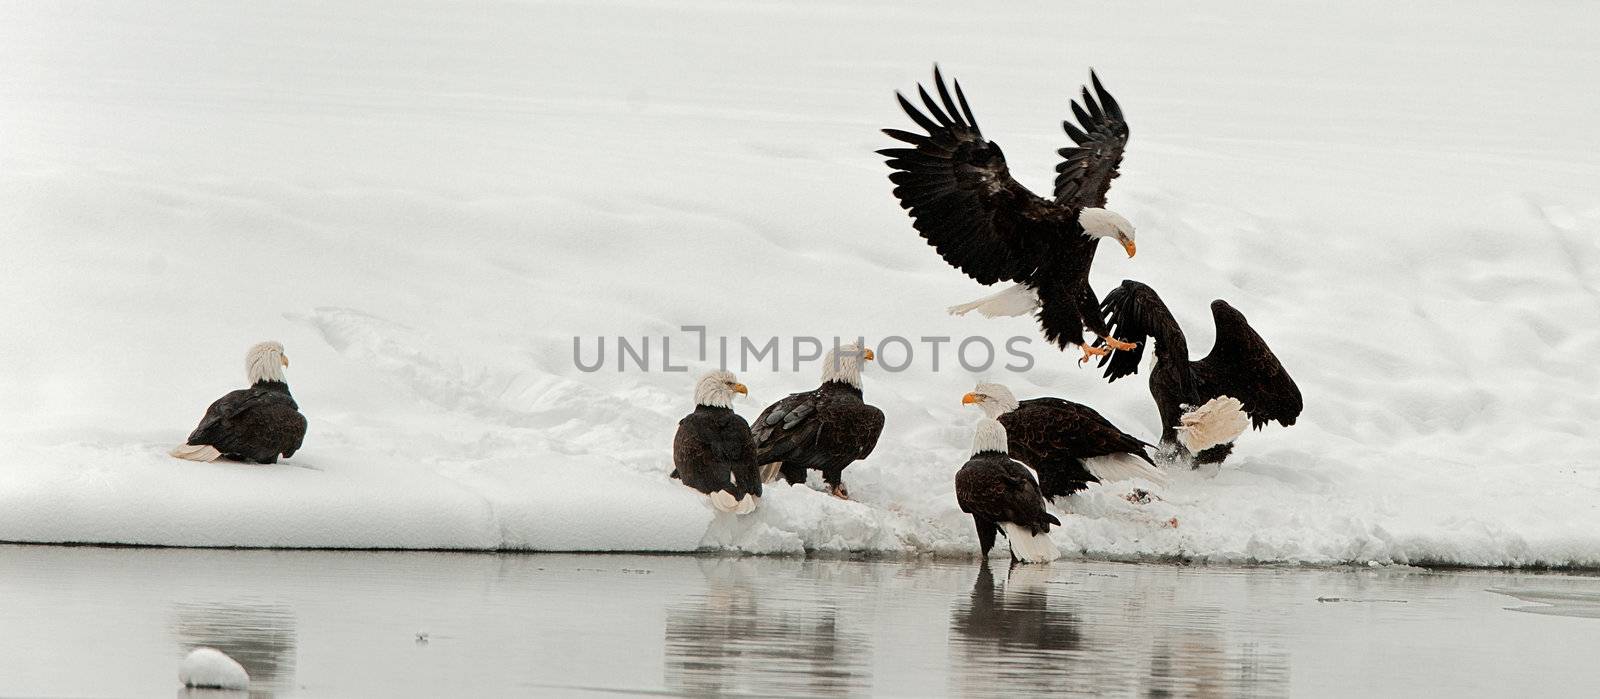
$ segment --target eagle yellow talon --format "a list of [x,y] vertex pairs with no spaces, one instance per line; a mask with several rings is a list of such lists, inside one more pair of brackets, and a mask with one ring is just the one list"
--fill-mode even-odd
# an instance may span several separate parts
[[1078,363],[1081,365],[1089,361],[1092,358],[1108,355],[1110,350],[1105,348],[1088,345],[1080,345],[1083,354]]
[[1112,349],[1123,351],[1131,351],[1137,347],[1137,343],[1125,342],[1109,336],[1103,336],[1102,338],[1107,345]]

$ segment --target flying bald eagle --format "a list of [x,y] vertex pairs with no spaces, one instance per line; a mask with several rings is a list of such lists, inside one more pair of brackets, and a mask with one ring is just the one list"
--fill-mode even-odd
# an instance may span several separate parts
[[1007,431],[1010,456],[1030,466],[1038,473],[1040,490],[1047,499],[1067,496],[1085,488],[1089,483],[1142,478],[1158,485],[1166,485],[1166,478],[1146,452],[1151,445],[1122,431],[1092,408],[1059,398],[1043,397],[1019,402],[1005,385],[994,383],[981,383],[963,397],[963,404],[975,404],[991,419],[999,421]]
[[874,359],[873,351],[850,343],[831,350],[823,359],[822,386],[812,391],[792,394],[766,408],[754,423],[753,430],[764,480],[773,481],[780,473],[791,485],[805,482],[808,468],[821,471],[830,493],[842,499],[848,499],[848,493],[842,481],[842,470],[853,462],[867,457],[874,448],[884,426],[884,415],[879,409],[864,402],[861,381],[862,362]]
[[1129,133],[1121,108],[1091,71],[1092,95],[1086,86],[1071,107],[1078,124],[1064,120],[1063,127],[1076,145],[1063,148],[1052,200],[1039,197],[1011,177],[1000,146],[983,138],[958,81],[954,85],[954,99],[936,66],[933,79],[940,99],[936,100],[919,84],[918,92],[926,114],[897,92],[900,106],[927,134],[885,128],[883,133],[912,146],[879,150],[893,171],[894,194],[914,220],[914,226],[947,262],[985,286],[1008,280],[1017,284],[989,297],[950,308],[958,316],[974,309],[988,317],[1020,315],[1034,311],[1046,339],[1062,349],[1078,344],[1084,359],[1107,352],[1103,347],[1084,343],[1082,333],[1086,327],[1113,347],[1122,348],[1103,320],[1088,275],[1100,238],[1117,239],[1131,258],[1136,251],[1133,227],[1125,218],[1104,208],[1106,193],[1122,159]]
[[694,411],[680,420],[673,444],[674,478],[678,478],[686,485],[708,495],[711,503],[717,510],[745,514],[755,510],[762,492],[755,446],[748,423],[731,408],[735,394],[748,394],[747,388],[730,371],[716,370],[704,374],[696,383]]
[[[1232,452],[1232,441],[1245,429],[1241,419],[1233,436],[1195,424],[1200,414],[1213,409],[1225,411],[1237,403],[1256,430],[1273,420],[1284,426],[1293,425],[1303,408],[1302,393],[1263,339],[1251,327],[1242,314],[1220,298],[1210,304],[1217,332],[1211,352],[1202,360],[1190,361],[1185,335],[1155,290],[1141,283],[1126,279],[1119,287],[1108,294],[1102,306],[1115,330],[1115,337],[1135,347],[1126,350],[1119,347],[1099,363],[1108,382],[1138,372],[1147,337],[1155,340],[1155,362],[1151,369],[1149,385],[1163,424],[1162,447],[1181,456],[1193,455],[1195,464],[1220,463]],[[1195,433],[1205,433],[1200,440],[1191,440]]]
[[1009,542],[1012,560],[1028,563],[1052,561],[1061,555],[1048,535],[1051,524],[1060,526],[1060,520],[1046,511],[1044,496],[1029,469],[1008,456],[1006,428],[996,420],[985,418],[977,421],[971,457],[955,475],[955,490],[960,510],[972,516],[979,538],[982,554],[986,557],[994,545],[996,533],[1003,532]]
[[268,341],[257,344],[248,351],[246,358],[247,378],[251,387],[233,391],[213,402],[185,444],[172,450],[171,455],[188,460],[210,462],[219,458],[263,464],[275,464],[280,454],[288,459],[301,447],[307,424],[286,384],[284,370],[290,364],[281,343]]

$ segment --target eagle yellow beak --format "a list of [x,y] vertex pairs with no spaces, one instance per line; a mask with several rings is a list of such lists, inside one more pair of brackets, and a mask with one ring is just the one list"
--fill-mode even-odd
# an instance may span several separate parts
[[1124,241],[1123,244],[1129,258],[1133,258],[1136,253],[1136,244],[1132,241]]
[[748,391],[746,386],[741,383],[736,383],[733,387],[733,389],[736,393],[748,395]]
[[282,365],[287,368],[289,365],[289,358],[285,355],[281,355]]
[[963,396],[962,401],[962,405],[979,403],[981,400],[977,394],[973,393],[968,393]]
[[870,349],[863,349],[863,356],[864,360],[870,361],[875,359],[875,353]]

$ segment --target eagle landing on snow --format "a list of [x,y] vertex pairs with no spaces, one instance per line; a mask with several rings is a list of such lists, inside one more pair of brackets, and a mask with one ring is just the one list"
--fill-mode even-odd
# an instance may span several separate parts
[[1034,311],[1046,339],[1063,350],[1077,344],[1087,358],[1107,353],[1104,347],[1083,342],[1085,327],[1113,348],[1132,349],[1111,336],[1088,278],[1099,239],[1108,237],[1120,243],[1131,258],[1136,252],[1133,226],[1121,216],[1104,208],[1107,192],[1117,172],[1130,133],[1120,106],[1091,72],[1092,94],[1086,86],[1071,107],[1078,123],[1063,121],[1063,128],[1076,144],[1062,149],[1052,200],[1039,197],[1012,178],[1000,147],[983,137],[958,81],[954,85],[954,96],[935,66],[934,80],[938,101],[920,84],[917,91],[927,114],[897,92],[903,110],[926,134],[884,128],[888,136],[912,146],[877,151],[888,158],[895,195],[913,218],[915,228],[947,262],[985,286],[1008,280],[1017,284],[988,297],[949,309],[959,315],[975,309],[985,316],[1015,316]]
[[673,444],[674,476],[688,486],[708,495],[712,506],[719,511],[745,514],[755,510],[762,492],[756,450],[749,424],[731,408],[735,394],[748,394],[746,387],[728,370],[716,370],[704,374],[696,384],[694,411],[680,420]]
[[1220,463],[1232,452],[1232,442],[1245,428],[1242,418],[1231,435],[1203,428],[1205,412],[1236,406],[1245,413],[1256,430],[1273,420],[1284,426],[1293,425],[1304,407],[1300,390],[1276,356],[1238,310],[1219,298],[1210,304],[1216,328],[1213,348],[1205,358],[1191,362],[1185,335],[1166,305],[1153,289],[1141,283],[1127,280],[1107,295],[1103,306],[1114,329],[1116,338],[1135,346],[1127,351],[1119,347],[1099,361],[1108,382],[1138,372],[1148,337],[1155,342],[1155,361],[1150,370],[1149,387],[1163,422],[1162,447],[1180,454],[1193,453],[1195,464]]
[[208,462],[221,458],[237,461],[264,464],[275,464],[279,457],[290,458],[301,446],[308,424],[289,391],[284,374],[289,362],[280,343],[268,341],[253,346],[246,355],[247,378],[251,387],[233,391],[213,402],[185,444],[174,449],[170,454],[183,459]]
[[874,359],[873,352],[853,343],[832,349],[823,359],[822,385],[815,390],[793,394],[765,408],[752,427],[765,480],[772,481],[780,475],[791,484],[805,483],[808,469],[820,470],[831,494],[843,499],[849,498],[841,477],[843,470],[853,462],[865,458],[873,451],[884,425],[884,414],[877,408],[864,402],[861,379],[862,363]]

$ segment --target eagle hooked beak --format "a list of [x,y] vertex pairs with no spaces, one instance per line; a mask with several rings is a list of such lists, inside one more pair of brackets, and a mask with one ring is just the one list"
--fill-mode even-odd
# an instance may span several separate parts
[[975,404],[981,402],[982,399],[975,393],[971,393],[969,392],[962,397],[962,405],[971,404]]
[[875,359],[875,353],[870,349],[864,349],[862,355],[864,360],[870,361]]
[[1134,241],[1130,240],[1122,240],[1122,244],[1126,251],[1129,258],[1133,258],[1136,253],[1136,246]]
[[289,367],[289,359],[286,354],[281,356],[282,365],[286,368]]
[[748,391],[746,386],[741,383],[736,383],[733,387],[733,391],[737,393],[742,394],[748,395]]

